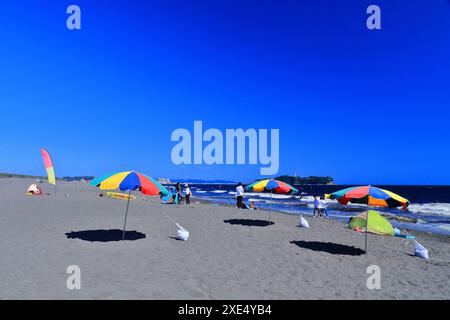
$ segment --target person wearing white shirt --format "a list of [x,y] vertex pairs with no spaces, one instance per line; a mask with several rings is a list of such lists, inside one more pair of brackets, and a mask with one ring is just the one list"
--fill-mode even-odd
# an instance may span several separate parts
[[242,208],[243,204],[244,189],[241,183],[240,182],[236,188],[236,205],[238,209]]
[[190,197],[192,193],[188,184],[185,184],[185,203],[186,205],[190,204]]
[[326,214],[327,216],[326,202],[324,197],[322,197],[324,196],[320,197],[318,208],[319,214],[322,218],[323,214]]
[[314,206],[313,217],[315,217],[316,216],[316,212],[317,212],[317,216],[321,216],[320,215],[320,211],[319,206],[320,206],[320,202],[317,196],[312,197],[314,198]]

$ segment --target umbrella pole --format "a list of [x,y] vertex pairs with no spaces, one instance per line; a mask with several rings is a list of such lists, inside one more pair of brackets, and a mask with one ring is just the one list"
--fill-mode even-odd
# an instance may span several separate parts
[[126,239],[125,238],[125,232],[127,217],[129,206],[131,191],[132,190],[129,190],[126,209],[125,221],[124,219],[123,233],[122,240]]
[[270,203],[269,216],[269,220],[271,223],[271,218],[272,204],[272,190],[270,190],[270,201],[271,205]]
[[368,207],[366,218],[366,224],[365,241],[365,247],[364,251],[366,255],[367,253],[367,248],[368,232],[368,228],[369,212],[369,204]]

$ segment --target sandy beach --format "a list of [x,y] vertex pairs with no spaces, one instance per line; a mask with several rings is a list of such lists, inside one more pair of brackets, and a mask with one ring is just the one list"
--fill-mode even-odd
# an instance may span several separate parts
[[[273,224],[268,224],[269,211],[236,210],[232,207],[193,202],[190,206],[160,205],[158,197],[144,197],[135,192],[137,199],[130,202],[126,236],[136,240],[114,241],[121,236],[126,202],[97,196],[99,191],[80,182],[60,182],[57,195],[39,196],[25,196],[26,189],[35,180],[29,179],[0,178],[0,255],[2,259],[0,273],[0,298],[5,299],[431,299],[450,299],[450,237],[420,233],[415,233],[421,243],[429,249],[430,259],[424,260],[413,256],[413,242],[404,239],[369,235],[368,255],[363,255],[364,235],[349,230],[343,223],[326,219],[308,218],[310,229],[297,228],[298,217],[274,212],[270,214]],[[70,290],[66,288],[67,268],[72,264],[81,268],[81,290]],[[381,271],[381,290],[371,290],[366,287],[368,265],[378,265]],[[175,240],[177,228],[167,215],[191,232],[187,242]],[[44,192],[54,192],[48,184],[43,184]]]

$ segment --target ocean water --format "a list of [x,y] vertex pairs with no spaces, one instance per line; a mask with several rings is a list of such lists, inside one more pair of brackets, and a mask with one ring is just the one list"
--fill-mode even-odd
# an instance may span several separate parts
[[[394,208],[370,208],[380,212],[396,227],[408,230],[415,230],[446,235],[450,236],[450,186],[421,186],[377,185],[377,187],[389,190],[408,199],[410,203],[407,212]],[[269,208],[276,211],[297,215],[313,216],[313,196],[333,192],[350,186],[346,185],[321,186],[296,186],[300,192],[295,195],[282,195],[262,193],[245,193],[244,201],[248,202],[253,201],[256,207],[263,208]],[[212,185],[200,184],[191,186],[193,196],[202,199],[218,203],[235,205],[235,185]],[[345,207],[334,200],[327,200],[328,218],[345,221],[368,208],[363,205],[351,204]]]

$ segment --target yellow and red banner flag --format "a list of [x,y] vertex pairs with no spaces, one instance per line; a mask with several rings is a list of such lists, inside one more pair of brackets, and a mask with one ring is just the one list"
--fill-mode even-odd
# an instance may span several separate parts
[[47,172],[48,178],[48,182],[51,184],[56,185],[56,181],[54,169],[53,165],[52,160],[48,151],[43,148],[41,148],[41,152],[45,167]]

